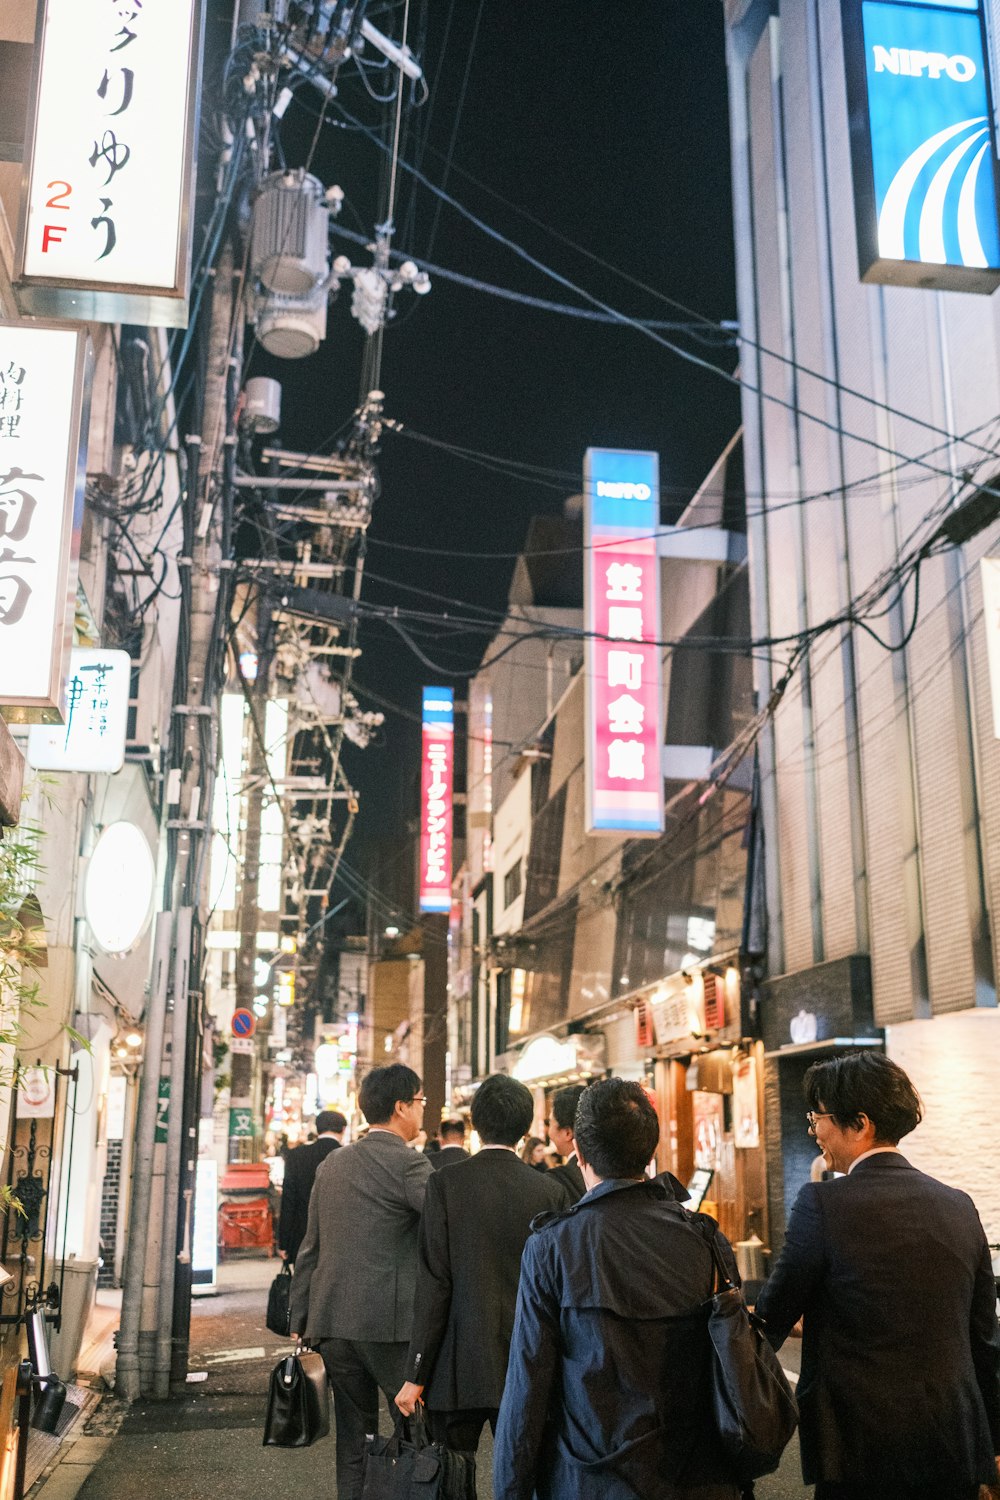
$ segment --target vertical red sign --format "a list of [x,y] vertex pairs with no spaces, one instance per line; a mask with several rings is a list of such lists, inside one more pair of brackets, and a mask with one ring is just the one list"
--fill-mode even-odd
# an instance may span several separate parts
[[452,808],[454,745],[454,696],[452,688],[424,687],[422,703],[421,840],[420,849],[420,882],[419,905],[422,912],[451,912]]
[[663,830],[663,784],[661,764],[661,678],[659,638],[660,604],[657,535],[659,527],[658,459],[655,453],[589,449],[585,469],[585,568],[587,731],[587,831],[656,834]]

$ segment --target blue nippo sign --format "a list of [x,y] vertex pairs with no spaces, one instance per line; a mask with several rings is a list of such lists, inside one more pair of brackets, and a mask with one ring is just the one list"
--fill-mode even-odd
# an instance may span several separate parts
[[863,280],[933,288],[990,292],[1000,285],[1000,221],[996,155],[987,49],[979,3],[960,0],[947,4],[918,3],[914,0],[844,0],[843,11],[860,270]]
[[244,1008],[239,1008],[234,1012],[231,1023],[231,1031],[234,1037],[241,1038],[248,1038],[254,1035],[256,1028],[256,1020],[252,1012]]

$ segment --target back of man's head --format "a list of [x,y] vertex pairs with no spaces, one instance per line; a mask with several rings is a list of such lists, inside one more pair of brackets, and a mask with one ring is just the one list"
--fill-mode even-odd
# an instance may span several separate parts
[[550,1113],[557,1127],[568,1130],[574,1130],[577,1109],[581,1098],[585,1092],[585,1085],[570,1085],[559,1090],[553,1095]]
[[473,1098],[471,1114],[473,1127],[484,1144],[513,1147],[529,1131],[534,1114],[533,1096],[524,1084],[504,1074],[494,1074],[487,1078],[477,1090]]
[[402,1064],[391,1064],[371,1070],[363,1080],[359,1094],[359,1106],[370,1126],[387,1124],[392,1117],[397,1102],[410,1102],[419,1094],[421,1085],[419,1076],[407,1066]]
[[453,1118],[442,1121],[439,1130],[440,1139],[444,1145],[460,1145],[464,1142],[465,1130],[465,1122],[461,1119]]
[[842,1129],[859,1124],[861,1114],[868,1117],[875,1129],[875,1139],[882,1143],[896,1145],[902,1137],[916,1128],[923,1116],[923,1107],[914,1085],[901,1067],[883,1054],[868,1050],[813,1064],[805,1074],[804,1091],[810,1110],[831,1115]]
[[659,1122],[649,1098],[639,1083],[616,1078],[595,1082],[583,1091],[576,1112],[575,1137],[580,1157],[603,1180],[617,1178],[641,1178],[656,1149],[659,1138]]
[[346,1128],[347,1120],[339,1111],[325,1110],[319,1112],[316,1118],[316,1131],[318,1135],[331,1134],[341,1134]]

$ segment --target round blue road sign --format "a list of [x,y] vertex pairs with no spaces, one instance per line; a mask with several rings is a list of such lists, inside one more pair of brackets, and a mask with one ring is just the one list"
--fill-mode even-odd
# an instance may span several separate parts
[[231,1023],[232,1034],[237,1037],[250,1037],[254,1035],[256,1028],[256,1020],[250,1009],[240,1008],[234,1012]]

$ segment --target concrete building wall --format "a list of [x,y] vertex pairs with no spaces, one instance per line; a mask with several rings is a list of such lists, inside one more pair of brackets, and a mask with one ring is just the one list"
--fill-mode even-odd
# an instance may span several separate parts
[[[886,1040],[888,1054],[910,1074],[922,1098],[926,1116],[916,1131],[901,1143],[905,1155],[917,1167],[972,1195],[990,1241],[1000,1244],[1000,1177],[996,1169],[997,1130],[996,1113],[996,1082],[1000,1067],[1000,1011],[981,1010],[889,1027]],[[955,1103],[960,1100],[962,1129],[955,1129]]]

